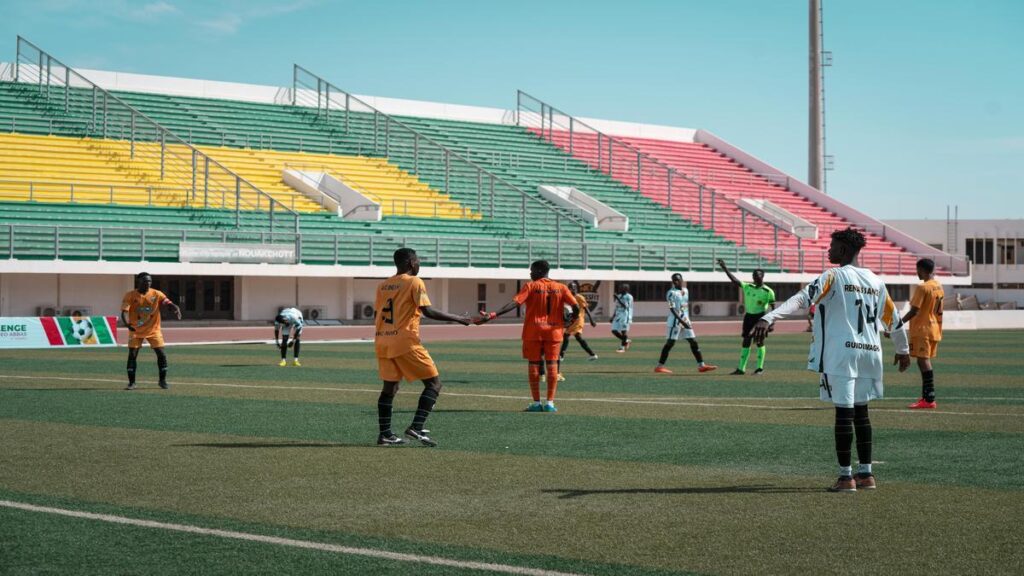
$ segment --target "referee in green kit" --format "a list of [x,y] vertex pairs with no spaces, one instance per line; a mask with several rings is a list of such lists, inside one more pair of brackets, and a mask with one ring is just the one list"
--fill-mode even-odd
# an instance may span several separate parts
[[[745,312],[742,331],[742,347],[738,367],[731,375],[745,375],[752,341],[752,331],[755,325],[769,309],[775,301],[775,293],[770,287],[764,284],[764,271],[760,269],[755,269],[752,274],[753,283],[741,282],[728,268],[723,259],[718,259],[717,263],[726,274],[732,283],[743,291]],[[764,341],[759,341],[757,345],[757,365],[754,374],[759,375],[763,373],[766,351]]]

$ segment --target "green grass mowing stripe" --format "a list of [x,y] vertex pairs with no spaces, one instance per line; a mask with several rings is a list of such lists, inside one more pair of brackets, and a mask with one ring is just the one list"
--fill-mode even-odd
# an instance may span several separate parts
[[[781,425],[678,420],[665,423],[645,419],[517,413],[497,409],[493,411],[440,412],[430,421],[445,449],[471,451],[701,465],[792,474],[828,474],[834,465],[830,416],[824,416],[820,426]],[[0,418],[157,430],[172,430],[370,444],[375,436],[375,406],[269,401],[67,390],[0,390]],[[1024,469],[1020,459],[1007,456],[1019,452],[1020,434],[981,432],[972,433],[875,429],[875,458],[888,463],[878,471],[893,480],[939,484],[956,484],[1009,489],[1024,489]],[[957,467],[946,466],[951,454],[956,454]]]
[[[441,575],[534,574],[540,576],[566,574],[657,576],[686,576],[693,572],[671,572],[631,566],[581,562],[547,556],[533,556],[369,537],[292,528],[107,505],[0,490],[0,551],[4,574],[68,573],[105,575],[115,573],[177,574],[194,572],[228,574],[336,574],[385,575],[412,571],[425,576]],[[438,565],[416,559],[443,559],[447,563]],[[500,565],[504,570],[488,570],[486,565]],[[306,547],[292,543],[314,544]]]

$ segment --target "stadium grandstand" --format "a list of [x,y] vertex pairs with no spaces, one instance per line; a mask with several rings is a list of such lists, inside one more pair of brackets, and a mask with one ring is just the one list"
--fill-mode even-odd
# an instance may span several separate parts
[[[532,259],[550,259],[554,277],[603,281],[599,301],[610,302],[614,281],[664,282],[668,272],[684,272],[703,315],[736,315],[738,299],[714,264],[720,257],[742,273],[761,267],[784,295],[826,268],[829,233],[851,225],[869,236],[859,262],[877,272],[907,300],[917,258],[932,257],[949,285],[970,284],[970,263],[907,235],[780,171],[708,131],[579,118],[523,92],[515,93],[515,107],[507,110],[358,96],[298,65],[280,73],[291,80],[287,86],[260,86],[69,68],[59,58],[19,36],[14,61],[0,66],[0,255],[1,315],[43,315],[43,309],[102,308],[113,289],[130,289],[132,274],[145,267],[191,319],[253,320],[271,318],[282,305],[299,305],[324,319],[359,320],[377,278],[390,274],[392,252],[399,246],[415,247],[442,310],[457,298],[489,309],[506,299]],[[661,314],[661,294],[646,301],[640,289],[638,313]]]

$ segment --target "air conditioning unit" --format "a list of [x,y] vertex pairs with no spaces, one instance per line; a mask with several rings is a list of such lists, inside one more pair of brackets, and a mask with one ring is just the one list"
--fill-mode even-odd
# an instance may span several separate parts
[[66,306],[63,310],[63,316],[73,317],[74,316],[78,316],[87,317],[92,315],[92,311],[91,307],[85,306]]
[[60,316],[61,310],[54,305],[47,305],[43,306],[38,306],[36,310],[38,317],[47,317]]
[[321,305],[310,305],[301,309],[304,320],[310,322],[317,322],[320,320],[325,318],[325,306]]
[[739,316],[740,315],[744,315],[746,312],[745,303],[736,303],[733,308],[733,315]]
[[359,303],[355,303],[353,315],[354,319],[360,320],[373,319],[375,314],[375,310],[373,304],[368,302],[363,302]]

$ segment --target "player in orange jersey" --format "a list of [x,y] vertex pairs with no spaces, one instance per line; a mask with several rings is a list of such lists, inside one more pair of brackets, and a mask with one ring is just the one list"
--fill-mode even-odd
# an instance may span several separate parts
[[[568,306],[571,310],[570,324],[576,321],[580,313],[580,308],[575,297],[565,285],[549,280],[550,264],[543,259],[532,263],[530,268],[531,282],[526,283],[512,300],[498,311],[489,313],[481,311],[481,318],[476,322],[483,323],[514,310],[521,305],[526,305],[526,314],[523,326],[523,356],[529,363],[529,383],[533,401],[525,410],[531,412],[557,412],[554,402],[558,379],[558,361],[564,334],[564,307]],[[546,363],[547,402],[543,405],[540,400],[539,384],[541,368]]]
[[942,338],[942,325],[944,292],[942,286],[934,277],[934,261],[924,258],[917,262],[917,274],[922,283],[918,285],[910,302],[911,309],[903,318],[903,323],[909,323],[910,355],[916,359],[922,376],[922,396],[918,401],[910,405],[910,409],[936,409],[933,369],[931,359],[937,356],[937,347]]
[[177,319],[181,319],[181,309],[163,293],[152,288],[152,278],[147,272],[142,272],[135,276],[136,289],[126,293],[122,299],[121,319],[129,331],[129,354],[127,364],[128,383],[127,390],[134,390],[136,386],[136,375],[137,357],[144,341],[148,342],[156,355],[159,372],[159,386],[163,389],[169,388],[166,378],[168,370],[168,361],[163,349],[165,345],[161,330],[161,316],[160,307],[166,305],[173,311]]
[[469,326],[473,321],[467,317],[451,315],[432,308],[423,280],[418,277],[421,262],[412,248],[399,248],[393,255],[397,273],[377,286],[375,305],[375,349],[383,388],[378,400],[379,445],[400,445],[406,442],[391,431],[391,421],[393,401],[403,378],[407,381],[421,380],[424,385],[413,421],[404,433],[428,447],[438,445],[423,427],[442,389],[438,371],[429,353],[421,344],[419,329],[421,316],[441,321],[456,322]]

